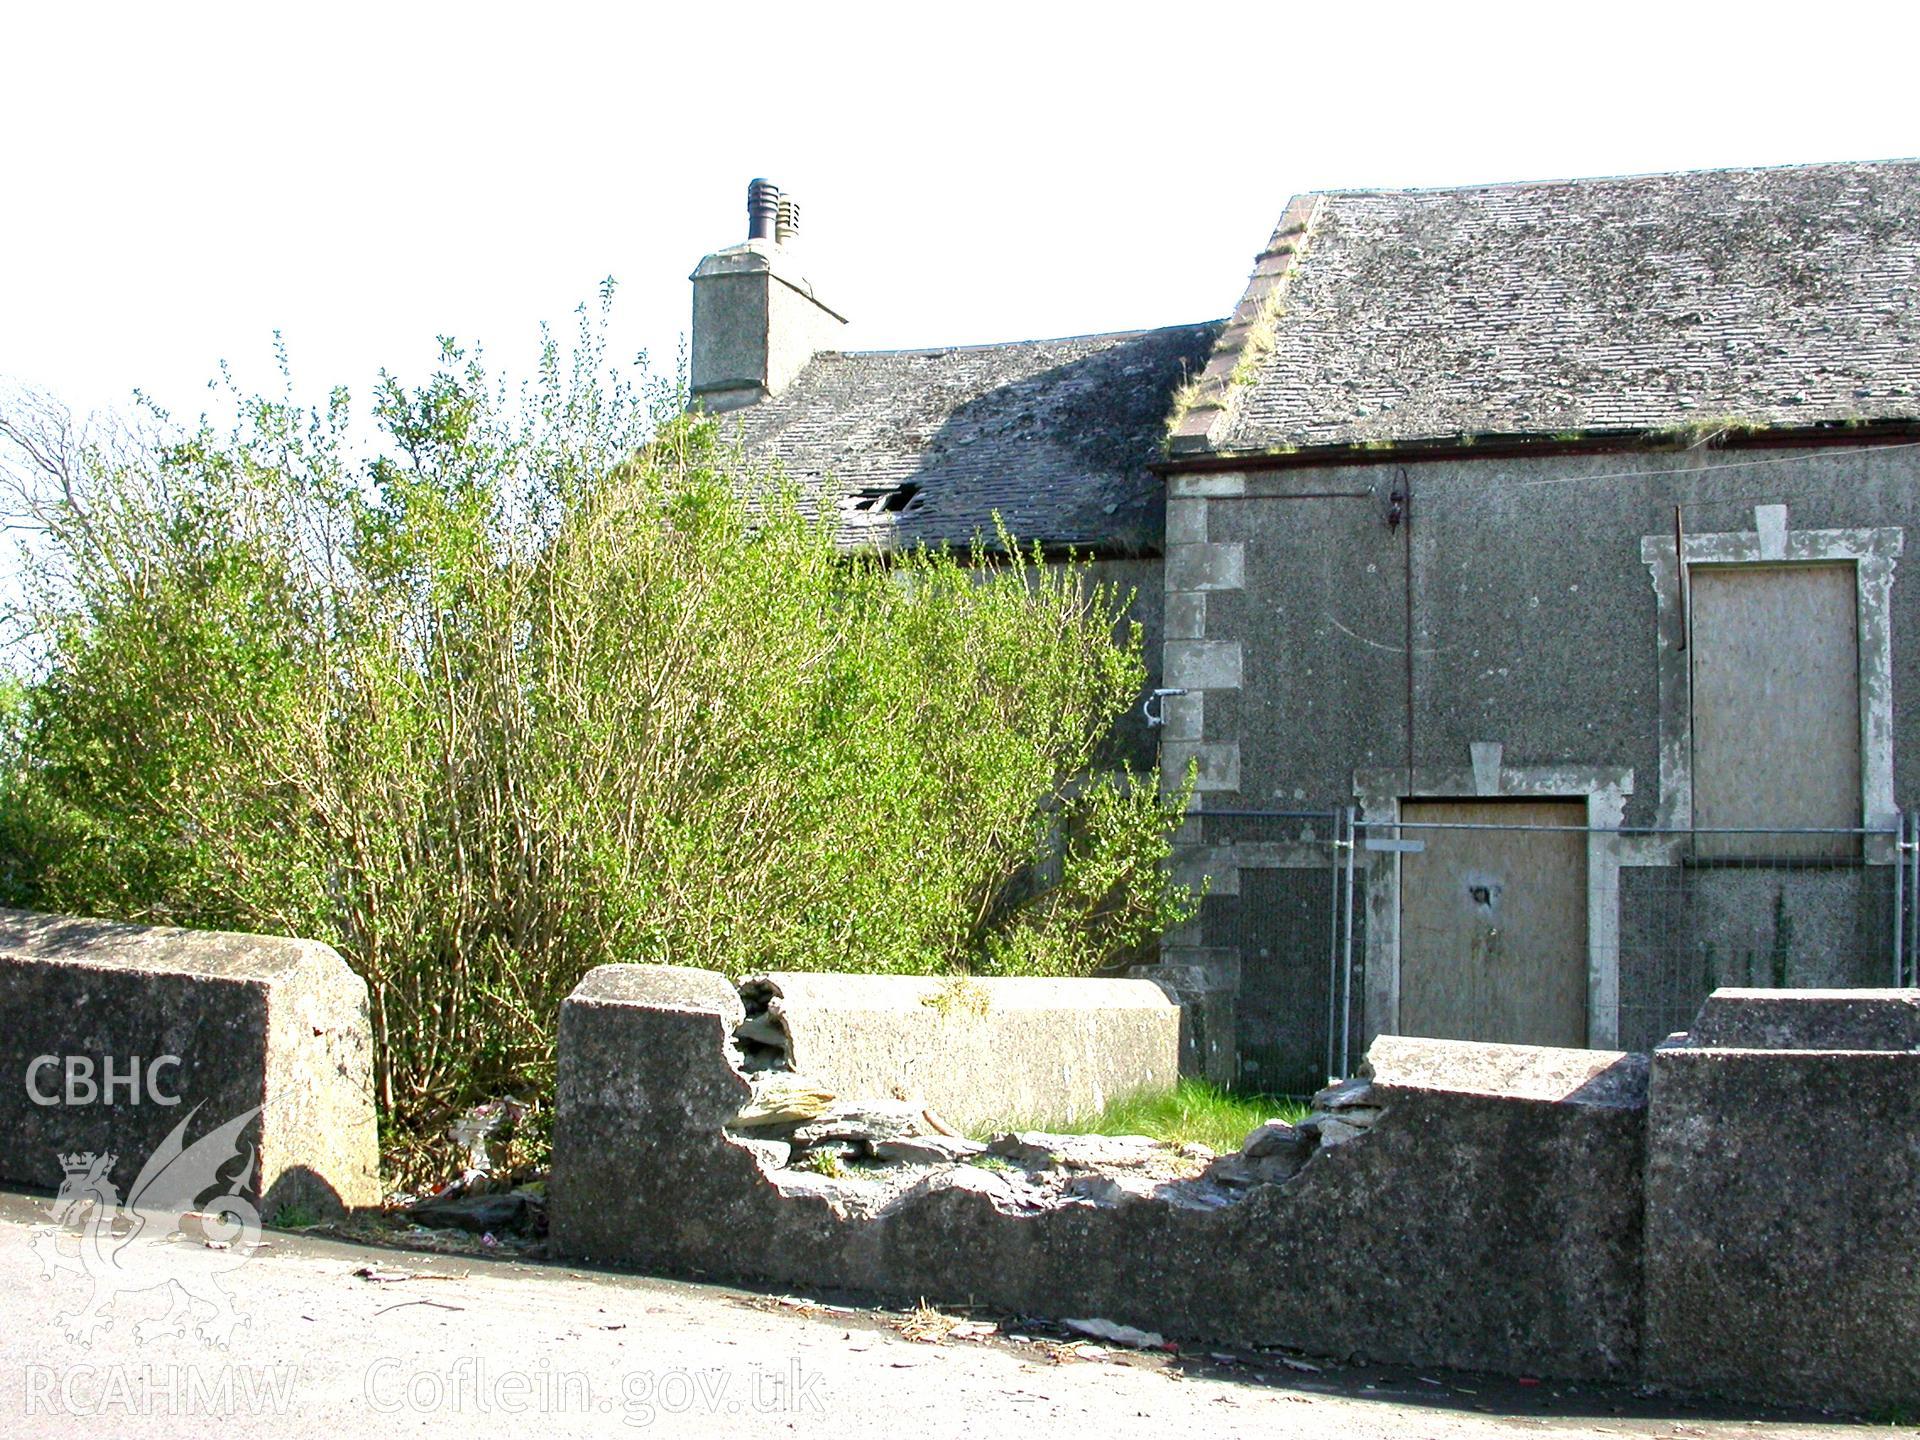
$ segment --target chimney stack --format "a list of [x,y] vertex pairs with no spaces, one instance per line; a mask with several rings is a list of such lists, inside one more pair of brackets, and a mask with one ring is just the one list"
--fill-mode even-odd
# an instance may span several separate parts
[[692,404],[715,412],[739,408],[779,394],[818,352],[838,347],[846,319],[820,302],[786,248],[797,236],[799,209],[771,180],[753,179],[748,188],[749,229],[747,241],[706,255],[694,272],[691,371]]

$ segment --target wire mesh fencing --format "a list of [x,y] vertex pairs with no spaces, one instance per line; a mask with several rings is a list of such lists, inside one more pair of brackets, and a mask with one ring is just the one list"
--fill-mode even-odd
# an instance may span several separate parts
[[1618,972],[1618,1044],[1642,1050],[1689,1026],[1705,997],[1717,988],[1859,988],[1908,983],[1900,931],[1910,931],[1908,886],[1895,831],[1724,831],[1706,835],[1647,832],[1622,834],[1626,852],[1653,850],[1665,863],[1620,865],[1619,921],[1614,959]]
[[[1441,819],[1443,808],[1406,806],[1424,819],[1361,820],[1352,808],[1205,813],[1194,829],[1216,883],[1204,910],[1204,943],[1237,967],[1240,1080],[1263,1089],[1299,1093],[1356,1069],[1372,1036],[1381,1031],[1519,1043],[1646,1049],[1691,1023],[1705,997],[1719,987],[1846,988],[1920,984],[1920,814],[1902,815],[1896,827],[1687,830]],[[1462,803],[1461,814],[1500,813]]]
[[1315,810],[1207,813],[1200,821],[1216,882],[1205,903],[1208,941],[1237,957],[1238,988],[1236,1024],[1242,1084],[1275,1093],[1306,1095],[1349,1067],[1363,1039],[1367,875],[1354,861],[1353,811],[1347,807]]

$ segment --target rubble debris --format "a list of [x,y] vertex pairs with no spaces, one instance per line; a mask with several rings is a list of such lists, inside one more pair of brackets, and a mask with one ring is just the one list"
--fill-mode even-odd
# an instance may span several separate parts
[[408,1271],[379,1267],[372,1265],[362,1265],[351,1271],[352,1276],[374,1283],[397,1283],[419,1280],[451,1280],[465,1278],[465,1276],[438,1272]]
[[1352,1079],[1316,1093],[1312,1103],[1313,1113],[1301,1127],[1315,1126],[1322,1147],[1332,1147],[1357,1138],[1374,1124],[1385,1111],[1374,1091],[1371,1080],[1363,1077]]
[[732,1142],[752,1152],[763,1169],[777,1169],[787,1166],[792,1158],[793,1146],[787,1141],[748,1136],[730,1136]]
[[1312,1113],[1296,1125],[1272,1118],[1251,1132],[1238,1153],[1215,1160],[1205,1171],[1205,1179],[1233,1190],[1259,1185],[1284,1184],[1298,1174],[1316,1153],[1356,1140],[1366,1133],[1385,1112],[1368,1079],[1362,1077],[1329,1087],[1314,1096]]
[[1377,1110],[1382,1108],[1381,1103],[1373,1094],[1373,1082],[1367,1077],[1356,1077],[1325,1088],[1315,1094],[1310,1105],[1315,1113],[1336,1113],[1346,1110],[1366,1108]]
[[1157,1332],[1148,1331],[1100,1318],[1063,1318],[1060,1323],[1066,1328],[1083,1335],[1136,1349],[1164,1349],[1168,1345],[1165,1337]]
[[503,1192],[481,1193],[445,1193],[427,1198],[408,1207],[405,1214],[422,1224],[458,1228],[482,1235],[501,1232],[538,1233],[545,1228],[545,1198],[542,1186],[530,1185]]
[[942,1133],[879,1141],[872,1148],[878,1160],[927,1165],[960,1162],[984,1153],[987,1148],[985,1143]]
[[920,1343],[940,1344],[962,1323],[959,1317],[949,1316],[923,1301],[905,1316],[898,1327],[903,1338]]
[[1303,1123],[1313,1126],[1317,1132],[1320,1146],[1324,1148],[1331,1148],[1359,1137],[1365,1129],[1339,1117],[1318,1117]]
[[740,1057],[740,1068],[751,1077],[757,1073],[793,1071],[792,1039],[777,991],[771,986],[750,981],[739,988],[746,1016],[733,1027],[732,1041]]
[[786,1032],[776,1013],[765,1013],[749,1016],[734,1028],[733,1034],[736,1041],[784,1051],[788,1043]]
[[753,1096],[730,1123],[729,1128],[761,1128],[801,1124],[824,1115],[836,1098],[834,1093],[802,1077],[784,1072],[755,1073],[748,1077],[753,1090]]
[[1154,1198],[1162,1183],[1139,1175],[1120,1176],[1097,1173],[1074,1174],[1065,1184],[1065,1193],[1096,1204],[1119,1205]]
[[830,1140],[850,1141],[867,1150],[881,1142],[915,1138],[930,1131],[924,1108],[911,1102],[889,1100],[883,1101],[838,1102],[794,1131],[791,1140],[797,1146],[811,1145]]
[[1162,1142],[1143,1136],[1116,1136],[1036,1132],[1002,1133],[987,1145],[987,1153],[1007,1159],[1025,1170],[1088,1169],[1137,1165],[1157,1155],[1177,1153]]

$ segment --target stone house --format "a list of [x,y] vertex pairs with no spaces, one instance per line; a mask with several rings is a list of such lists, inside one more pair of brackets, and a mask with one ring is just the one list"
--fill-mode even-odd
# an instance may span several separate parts
[[750,239],[706,258],[694,274],[694,400],[735,418],[743,445],[824,496],[836,479],[846,544],[968,543],[999,515],[1021,539],[1079,548],[1140,589],[1139,615],[1163,657],[1164,729],[1130,723],[1122,740],[1139,757],[1158,747],[1167,783],[1199,773],[1180,864],[1211,888],[1198,916],[1161,947],[1166,977],[1209,992],[1210,1073],[1273,1089],[1310,1089],[1381,1033],[1643,1048],[1684,1023],[1713,984],[1883,984],[1920,970],[1912,896],[1895,835],[1910,797],[1920,597],[1893,581],[1920,493],[1920,163],[1896,161],[1403,192],[1332,191],[1291,201],[1226,324],[961,348],[850,354],[836,348],[843,323],[800,274],[771,186],[754,194]]
[[[1413,191],[1303,195],[1288,205],[1173,432],[1167,463],[1165,647],[1165,774],[1198,766],[1202,794],[1186,835],[1185,865],[1212,882],[1201,916],[1163,946],[1163,960],[1199,967],[1236,997],[1239,1075],[1281,1089],[1313,1081],[1381,1033],[1644,1049],[1684,1025],[1714,984],[1886,985],[1912,973],[1911,889],[1894,865],[1901,811],[1920,786],[1920,589],[1895,583],[1909,528],[1920,512],[1920,163],[1900,161]],[[1310,813],[1352,806],[1357,827]]]

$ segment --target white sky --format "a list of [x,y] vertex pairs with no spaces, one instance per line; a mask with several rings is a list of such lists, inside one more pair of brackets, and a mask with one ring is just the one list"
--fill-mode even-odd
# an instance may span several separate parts
[[363,401],[381,365],[421,378],[440,332],[484,341],[493,357],[523,369],[542,318],[561,326],[605,274],[621,280],[617,339],[670,367],[688,317],[687,275],[703,252],[745,237],[744,184],[764,173],[801,203],[806,265],[824,299],[851,316],[853,348],[974,342],[1195,321],[1226,313],[1289,194],[1318,187],[1423,185],[1920,154],[1920,104],[1910,78],[1920,7],[1841,4],[1410,6],[1024,4],[601,6],[559,4],[89,5],[1,3],[0,376],[46,388],[79,409],[123,402],[137,385],[189,418],[209,402],[204,385],[224,356],[247,382],[271,382],[271,331],[284,330],[304,394],[343,382]]

